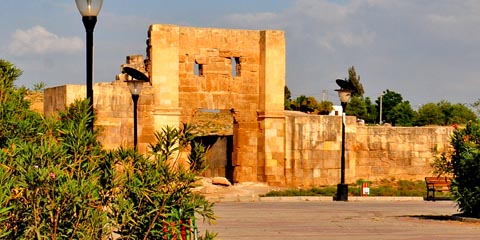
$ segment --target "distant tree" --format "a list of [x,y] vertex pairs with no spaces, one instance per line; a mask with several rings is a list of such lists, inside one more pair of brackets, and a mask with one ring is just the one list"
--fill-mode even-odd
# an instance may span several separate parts
[[284,91],[284,110],[292,110],[292,106],[291,93],[287,86],[285,86]]
[[313,112],[316,107],[317,102],[312,103],[312,97],[308,97],[304,95],[301,95],[298,97],[292,102],[295,110],[307,113]]
[[[393,122],[387,117],[389,117],[390,111],[392,111],[395,106],[403,102],[403,98],[400,94],[395,92],[388,89],[384,91],[383,98],[382,96],[380,97],[376,100],[376,104],[378,112],[380,112],[380,103],[382,106],[382,121],[389,122],[389,123]],[[382,100],[379,99],[382,98]]]
[[322,101],[318,104],[317,109],[318,114],[323,115],[328,115],[333,109],[333,103],[329,101],[325,100],[323,101]]
[[43,82],[39,82],[41,83],[34,84],[34,88],[33,91],[36,92],[43,92],[43,91],[45,87],[45,83]]
[[364,90],[363,86],[360,82],[360,75],[357,75],[354,65],[348,69],[348,74],[349,76],[348,81],[353,85],[356,90],[356,92],[354,92],[353,91],[352,96],[361,97],[364,95]]
[[367,111],[367,115],[363,118],[367,124],[368,123],[372,124],[376,123],[376,122],[378,118],[378,114],[379,114],[375,105],[369,97],[366,97],[364,100],[366,107]]
[[413,110],[408,101],[403,101],[395,106],[388,114],[387,117],[394,126],[412,126],[414,125],[414,121],[416,114],[417,113]]
[[473,111],[464,105],[459,103],[455,104],[451,104],[450,102],[446,101],[442,101],[437,104],[442,112],[444,117],[444,121],[443,125],[462,124],[476,119],[477,117]]
[[418,115],[415,124],[419,126],[432,125],[443,125],[445,117],[444,114],[441,109],[437,104],[433,103],[429,103],[422,105],[418,110]]
[[367,106],[363,98],[358,96],[352,96],[349,103],[347,104],[346,113],[348,115],[355,116],[360,119],[364,119],[364,121],[368,114],[367,110]]

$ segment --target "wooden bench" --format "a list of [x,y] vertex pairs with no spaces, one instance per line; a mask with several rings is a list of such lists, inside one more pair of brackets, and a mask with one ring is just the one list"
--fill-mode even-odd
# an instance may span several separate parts
[[447,177],[425,177],[426,186],[427,190],[427,195],[426,200],[436,201],[435,200],[435,192],[446,192],[450,191],[451,180]]

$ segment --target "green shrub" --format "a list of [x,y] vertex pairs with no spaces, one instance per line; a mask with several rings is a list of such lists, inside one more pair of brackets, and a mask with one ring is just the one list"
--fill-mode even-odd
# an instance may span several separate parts
[[18,135],[14,141],[10,140],[11,146],[0,149],[0,181],[4,182],[1,189],[5,194],[1,200],[2,208],[1,212],[7,211],[8,215],[4,215],[0,218],[3,223],[0,227],[0,234],[10,239],[23,239],[27,238],[38,239],[76,238],[81,239],[90,238],[101,239],[104,233],[109,231],[108,226],[108,219],[103,209],[101,193],[102,186],[98,180],[102,174],[102,170],[98,164],[104,153],[96,140],[96,134],[86,129],[87,124],[93,119],[88,115],[86,102],[76,102],[65,112],[61,114],[62,120],[51,125],[52,120],[47,121],[50,131],[36,133],[42,136],[34,141],[28,135]]
[[[56,117],[48,118],[30,110],[25,88],[15,88],[14,81],[23,73],[9,62],[0,59],[0,239],[110,239],[113,230],[118,231],[124,239],[160,239],[175,236],[188,224],[195,224],[195,214],[214,221],[213,205],[200,196],[193,193],[192,188],[195,181],[195,173],[187,166],[183,168],[176,164],[169,164],[174,156],[173,163],[177,161],[184,149],[192,148],[189,160],[196,172],[202,172],[202,162],[207,150],[199,145],[191,147],[191,143],[195,136],[190,126],[184,124],[182,129],[167,128],[156,134],[158,142],[152,145],[152,153],[144,156],[130,149],[121,149],[108,152],[103,150],[101,144],[97,140],[97,132],[92,132],[88,127],[94,118],[89,113],[88,100],[77,101]],[[212,239],[216,234],[207,232],[204,239]]]
[[451,156],[451,164],[453,168],[453,178],[451,190],[459,207],[463,214],[474,217],[480,217],[480,124],[479,120],[474,122],[469,122],[465,128],[455,130],[451,140],[451,144],[454,150]]
[[[115,172],[113,176],[115,189],[113,195],[111,216],[116,222],[117,233],[121,235],[123,239],[165,239],[181,239],[181,229],[192,229],[196,214],[210,221],[214,221],[213,204],[208,202],[203,196],[191,192],[196,180],[195,172],[191,171],[189,167],[179,164],[179,155],[184,147],[188,148],[189,144],[178,144],[181,139],[186,139],[184,129],[179,130],[170,127],[166,127],[155,134],[157,143],[151,145],[152,152],[146,156],[139,155],[134,151],[121,149],[116,153],[120,156],[112,158],[119,161],[115,163],[121,170]],[[206,237],[213,235],[207,232]],[[199,156],[198,152],[192,155]]]

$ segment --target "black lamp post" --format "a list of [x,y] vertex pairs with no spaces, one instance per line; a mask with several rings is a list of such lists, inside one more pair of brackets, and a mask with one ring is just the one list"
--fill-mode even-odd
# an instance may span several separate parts
[[134,149],[137,150],[137,146],[138,142],[137,137],[137,105],[139,97],[143,84],[146,81],[140,80],[126,80],[127,84],[130,90],[133,102],[134,125]]
[[144,82],[148,82],[149,78],[147,74],[135,68],[134,68],[128,66],[124,67],[122,72],[125,73],[135,80],[126,80],[126,81],[131,93],[134,106],[132,107],[134,107],[133,112],[134,110],[134,149],[137,150],[137,142],[138,144],[137,137],[137,105],[140,93],[142,89],[143,85]]
[[342,109],[342,141],[341,164],[341,180],[340,184],[337,184],[337,192],[336,201],[348,201],[348,184],[345,184],[345,111],[346,107],[351,95],[352,91],[353,90],[342,88],[340,89],[334,90],[337,91],[340,98]]
[[[77,7],[80,12],[82,16],[82,20],[85,27],[86,33],[86,89],[86,96],[89,102],[89,110],[90,116],[94,117],[93,110],[93,34],[95,25],[97,21],[97,17],[100,11],[102,6],[103,0],[75,0]],[[93,132],[93,118],[88,127]]]

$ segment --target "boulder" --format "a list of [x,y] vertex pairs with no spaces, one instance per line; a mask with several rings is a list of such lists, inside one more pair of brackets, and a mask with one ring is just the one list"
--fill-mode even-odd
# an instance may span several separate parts
[[233,185],[229,182],[229,180],[223,177],[213,177],[212,180],[212,184],[214,185],[229,186]]

